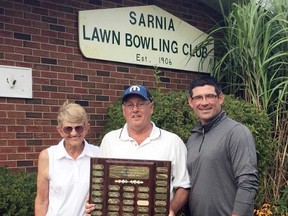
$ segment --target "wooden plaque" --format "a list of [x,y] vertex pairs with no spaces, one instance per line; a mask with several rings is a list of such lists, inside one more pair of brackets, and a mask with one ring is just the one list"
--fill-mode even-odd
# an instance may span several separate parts
[[96,216],[169,216],[170,191],[171,162],[169,161],[136,160],[101,158],[91,158],[90,189],[89,202],[95,204],[96,204],[96,209],[90,214]]

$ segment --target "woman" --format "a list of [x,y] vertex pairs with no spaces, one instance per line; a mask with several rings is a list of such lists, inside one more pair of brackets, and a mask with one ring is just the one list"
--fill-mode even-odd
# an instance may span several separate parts
[[78,216],[85,215],[84,211],[85,199],[87,196],[89,190],[90,170],[90,157],[96,157],[99,153],[99,147],[90,144],[84,139],[90,128],[87,115],[83,107],[75,103],[65,102],[59,111],[57,120],[58,120],[57,130],[63,139],[56,145],[43,150],[39,155],[37,183],[37,195],[35,201],[35,216],[49,216],[72,215]]

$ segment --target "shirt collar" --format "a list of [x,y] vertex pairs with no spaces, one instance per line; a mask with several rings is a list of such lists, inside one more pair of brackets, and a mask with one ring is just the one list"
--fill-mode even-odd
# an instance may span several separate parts
[[[57,146],[56,145],[57,150],[56,148],[56,153],[55,155],[57,159],[59,159],[64,158],[64,157],[72,159],[71,158],[71,157],[67,152],[64,146],[64,139],[63,138]],[[91,148],[88,147],[88,143],[85,139],[84,141],[84,148],[82,152],[79,156],[78,158],[84,157],[86,155],[90,157],[93,157],[93,153]]]
[[210,129],[215,127],[215,126],[219,124],[219,122],[223,120],[225,117],[226,119],[226,115],[225,111],[221,110],[221,112],[209,121],[207,124],[203,125],[202,125],[199,121],[196,125],[192,130],[192,132],[194,132],[203,133],[201,132],[207,133]]
[[[161,129],[157,127],[154,123],[154,122],[151,121],[151,123],[153,127],[151,132],[149,136],[150,139],[153,140],[159,138],[161,135]],[[130,140],[132,139],[129,135],[127,127],[127,122],[122,129],[120,133],[119,138],[120,139],[124,141]]]

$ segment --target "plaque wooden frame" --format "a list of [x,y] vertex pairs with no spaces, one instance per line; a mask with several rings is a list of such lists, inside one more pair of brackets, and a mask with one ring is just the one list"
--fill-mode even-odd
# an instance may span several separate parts
[[90,180],[89,201],[91,203],[96,204],[96,210],[92,211],[90,215],[103,216],[169,216],[170,191],[171,167],[171,161],[137,160],[123,159],[101,158],[91,158]]

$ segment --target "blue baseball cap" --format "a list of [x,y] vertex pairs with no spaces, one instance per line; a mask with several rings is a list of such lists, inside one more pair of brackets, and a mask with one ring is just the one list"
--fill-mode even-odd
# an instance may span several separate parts
[[148,90],[147,89],[147,88],[141,85],[133,85],[129,87],[125,90],[125,91],[122,98],[122,104],[126,100],[128,96],[132,95],[136,95],[140,96],[146,100],[150,100],[152,103],[152,97]]

